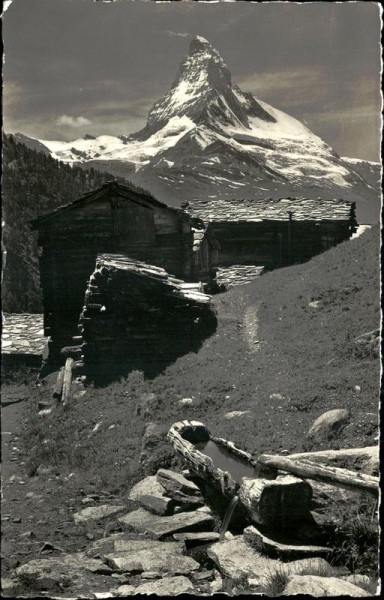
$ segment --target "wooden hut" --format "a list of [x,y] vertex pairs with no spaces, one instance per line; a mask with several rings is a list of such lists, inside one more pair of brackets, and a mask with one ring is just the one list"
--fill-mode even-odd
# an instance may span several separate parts
[[349,239],[356,229],[355,204],[347,201],[335,199],[326,200],[320,199],[294,198],[269,199],[260,200],[228,200],[214,199],[190,202],[183,207],[193,216],[202,219],[218,244],[219,250],[212,254],[212,266],[223,267],[234,265],[259,265],[269,269],[302,262],[334,245]]
[[211,242],[205,236],[205,228],[203,222],[179,209],[172,208],[157,200],[150,194],[116,182],[111,182],[71,203],[33,221],[32,228],[38,231],[38,243],[41,247],[40,266],[41,287],[43,291],[44,323],[45,335],[54,339],[57,348],[71,344],[72,336],[77,333],[77,326],[89,277],[93,271],[97,255],[103,253],[117,253],[163,268],[169,273],[185,281],[210,281],[210,254]]

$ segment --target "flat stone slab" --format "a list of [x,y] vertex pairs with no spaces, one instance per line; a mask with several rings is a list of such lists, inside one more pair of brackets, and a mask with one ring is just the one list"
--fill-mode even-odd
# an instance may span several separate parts
[[176,540],[184,543],[186,548],[188,549],[198,545],[206,544],[215,542],[219,540],[220,534],[216,532],[186,532],[184,533],[175,533],[173,537]]
[[185,593],[193,593],[194,589],[190,580],[186,577],[182,576],[176,577],[168,577],[155,581],[146,583],[135,588],[135,594],[152,594],[160,596],[173,596]]
[[301,595],[307,595],[316,597],[331,596],[340,596],[363,597],[371,596],[370,594],[361,588],[345,580],[334,577],[324,577],[312,575],[294,575],[289,577],[288,582],[282,594],[284,596],[300,594]]
[[183,575],[191,573],[198,570],[200,566],[198,562],[191,558],[182,554],[182,548],[179,543],[169,542],[163,542],[150,540],[151,543],[148,543],[141,541],[122,542],[115,542],[116,553],[105,555],[103,558],[111,569],[120,573],[129,573],[152,572],[165,573],[175,575]]
[[15,573],[17,577],[24,585],[29,586],[33,589],[60,589],[63,587],[67,587],[74,583],[79,586],[82,582],[87,582],[89,574],[111,575],[112,571],[108,566],[101,561],[90,558],[82,553],[62,555],[60,557],[32,560],[17,568]]
[[292,560],[296,558],[301,558],[319,556],[325,556],[330,553],[331,549],[326,547],[314,545],[290,545],[281,543],[271,539],[264,535],[253,526],[250,526],[244,529],[243,534],[244,540],[254,548],[261,552],[261,553],[273,558],[289,558]]
[[221,572],[226,576],[236,581],[246,577],[258,582],[262,586],[275,571],[283,572],[287,574],[299,574],[303,572],[307,573],[313,571],[314,573],[319,572],[319,569],[332,575],[334,571],[330,564],[322,558],[310,558],[294,561],[287,563],[261,555],[258,551],[251,548],[245,541],[242,536],[237,536],[230,540],[214,544],[208,548],[207,553],[210,558],[215,562]]
[[214,522],[213,517],[205,513],[196,511],[184,512],[169,516],[162,516],[155,515],[142,508],[122,516],[118,519],[119,523],[126,529],[135,531],[139,533],[146,533],[150,538],[160,539],[166,536],[174,533],[188,531],[205,530],[212,527]]
[[100,506],[88,507],[79,512],[74,514],[73,517],[76,524],[86,523],[90,521],[97,521],[114,515],[125,510],[127,507],[120,505],[98,505]]
[[156,476],[159,483],[170,497],[180,503],[200,505],[204,503],[201,493],[197,485],[191,481],[187,479],[181,474],[171,470],[165,469],[159,469]]
[[160,484],[155,476],[149,476],[135,485],[131,490],[128,496],[128,499],[134,501],[139,502],[143,507],[156,514],[164,515],[171,513],[175,505],[175,501],[171,498],[167,496],[164,488]]

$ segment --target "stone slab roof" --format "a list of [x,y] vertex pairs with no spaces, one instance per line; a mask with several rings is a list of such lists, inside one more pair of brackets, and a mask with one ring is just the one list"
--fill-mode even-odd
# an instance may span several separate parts
[[160,267],[148,264],[141,261],[130,258],[124,255],[103,253],[98,256],[96,262],[96,269],[100,270],[104,267],[108,269],[114,269],[125,273],[129,276],[133,276],[144,281],[152,279],[152,283],[157,285],[159,294],[168,294],[187,301],[193,301],[199,303],[206,304],[210,302],[211,297],[201,291],[201,283],[189,283],[176,278],[168,273]]
[[39,314],[25,314],[4,314],[4,320],[2,326],[2,354],[15,354],[42,355],[47,340],[44,336],[43,321],[43,315]]
[[340,199],[326,199],[290,198],[272,199],[268,198],[259,200],[234,200],[218,199],[191,201],[184,209],[193,216],[199,218],[206,222],[250,222],[273,221],[288,221],[288,212],[292,212],[292,219],[299,221],[309,220],[314,221],[330,220],[349,221],[354,215],[354,203]]

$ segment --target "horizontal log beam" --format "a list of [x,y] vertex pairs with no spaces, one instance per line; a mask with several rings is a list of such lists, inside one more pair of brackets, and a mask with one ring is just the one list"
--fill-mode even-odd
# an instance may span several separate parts
[[355,491],[366,492],[377,497],[379,493],[379,479],[376,477],[355,472],[335,467],[320,465],[305,459],[294,459],[287,457],[268,455],[264,454],[259,457],[256,464],[264,467],[268,467],[291,473],[305,479],[311,479],[332,485]]

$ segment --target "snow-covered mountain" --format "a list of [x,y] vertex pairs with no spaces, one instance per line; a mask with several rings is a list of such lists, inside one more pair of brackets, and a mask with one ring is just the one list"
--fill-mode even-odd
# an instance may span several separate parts
[[52,156],[64,162],[84,164],[120,175],[151,191],[161,200],[173,205],[179,205],[187,200],[201,198],[252,198],[292,196],[340,197],[357,201],[359,222],[372,222],[379,211],[378,191],[374,181],[379,178],[379,164],[342,158],[327,144],[297,120],[265,103],[232,83],[229,69],[216,49],[204,38],[197,36],[192,40],[188,56],[182,61],[176,79],[169,92],[151,107],[146,126],[136,134],[116,136],[103,135],[96,138],[89,135],[71,142],[39,140],[51,152]]

